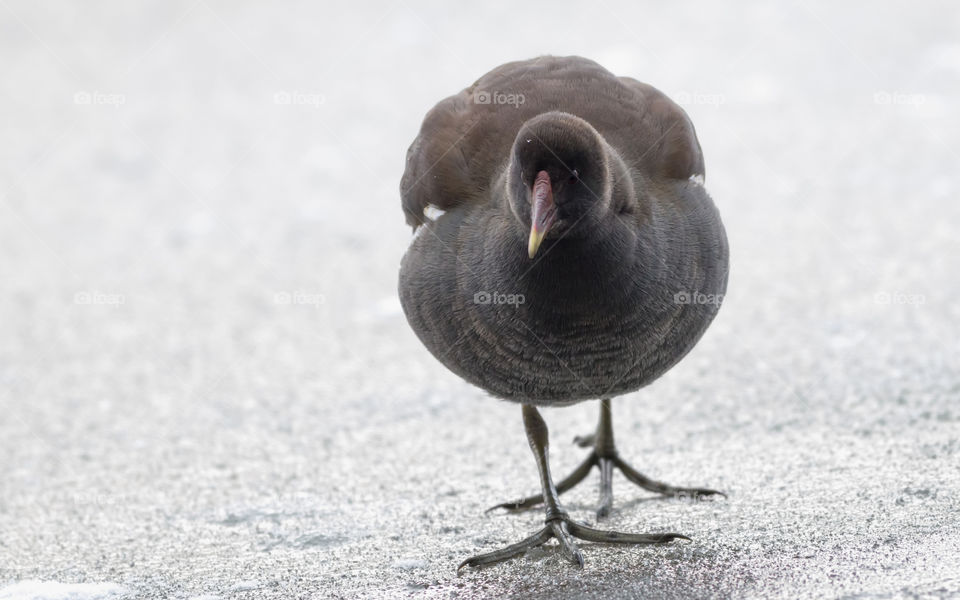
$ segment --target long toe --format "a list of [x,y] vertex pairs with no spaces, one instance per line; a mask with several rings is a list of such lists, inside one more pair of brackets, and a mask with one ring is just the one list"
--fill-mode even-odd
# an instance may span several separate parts
[[600,472],[600,482],[599,505],[597,511],[597,519],[601,520],[609,516],[612,509],[613,501],[612,479],[614,464],[612,459],[601,457],[597,459]]
[[694,487],[682,487],[669,485],[652,479],[642,474],[620,458],[616,456],[613,460],[616,467],[619,468],[626,478],[630,481],[644,489],[657,494],[668,496],[688,497],[695,498],[716,495],[727,497],[725,493],[713,489]]
[[676,539],[684,539],[688,540],[692,538],[676,533],[637,534],[595,529],[569,520],[567,524],[571,534],[580,539],[593,542],[603,543],[636,544],[642,545],[667,543]]
[[508,546],[499,550],[471,557],[461,562],[457,569],[458,575],[463,567],[480,567],[505,561],[523,554],[529,550],[539,546],[551,538],[553,535],[549,527],[545,527],[533,535],[517,543]]
[[573,540],[567,528],[567,522],[563,520],[554,520],[550,522],[549,527],[552,532],[553,537],[557,539],[561,550],[569,561],[575,564],[580,568],[583,568],[584,562],[582,552]]

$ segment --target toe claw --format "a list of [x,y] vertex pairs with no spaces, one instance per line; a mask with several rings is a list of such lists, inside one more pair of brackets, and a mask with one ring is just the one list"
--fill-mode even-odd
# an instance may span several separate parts
[[505,502],[490,507],[485,510],[484,513],[485,514],[489,513],[498,509],[514,510],[518,504],[514,502]]
[[585,564],[583,556],[581,551],[578,547],[573,554],[573,563],[577,564],[578,568],[583,569]]
[[535,495],[515,501],[510,501],[498,504],[487,509],[483,512],[488,513],[498,509],[505,509],[509,511],[520,511],[537,505],[542,503],[543,499],[542,495]]
[[473,557],[466,559],[460,563],[456,569],[457,576],[459,576],[462,569],[466,566],[471,566],[471,567],[475,566],[473,563]]

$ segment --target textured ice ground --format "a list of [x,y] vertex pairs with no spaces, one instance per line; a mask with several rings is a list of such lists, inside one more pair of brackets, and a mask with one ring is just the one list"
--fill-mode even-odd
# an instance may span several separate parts
[[0,589],[0,600],[108,600],[126,595],[129,591],[118,585],[109,583],[63,583],[52,581],[20,581]]
[[[225,1],[54,3],[2,0],[0,10],[0,453],[0,598],[21,598],[65,584],[113,582],[133,598],[333,598],[932,597],[960,595],[960,240],[960,118],[960,5],[947,2],[880,3],[863,10],[828,2],[717,4],[603,2],[562,4],[484,3],[468,11],[451,3],[359,3],[348,13],[308,1],[284,8]],[[694,540],[655,548],[586,547],[586,568],[578,572],[549,550],[457,578],[453,568],[463,558],[519,539],[540,525],[542,514],[484,515],[486,506],[535,490],[536,476],[516,407],[492,400],[443,371],[411,334],[394,299],[397,263],[410,238],[397,203],[405,151],[427,109],[499,63],[549,52],[582,54],[656,85],[685,104],[697,127],[707,160],[707,183],[726,221],[733,255],[729,295],[715,324],[691,356],[655,385],[614,403],[621,453],[652,477],[725,489],[730,499],[697,503],[648,499],[618,476],[612,528],[683,531]],[[596,405],[544,411],[553,435],[554,471],[563,474],[583,456],[569,441],[594,426]],[[575,517],[591,522],[597,474],[566,498]]]

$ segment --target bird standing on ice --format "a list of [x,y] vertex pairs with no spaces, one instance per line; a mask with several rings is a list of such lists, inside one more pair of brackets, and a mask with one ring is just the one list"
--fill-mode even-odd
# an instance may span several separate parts
[[[634,391],[654,381],[690,351],[716,315],[728,280],[728,246],[720,217],[704,186],[704,162],[694,128],[684,111],[655,88],[627,77],[616,77],[596,63],[580,57],[544,57],[499,66],[465,90],[438,103],[427,115],[409,151],[400,190],[407,223],[418,231],[402,262],[398,289],[407,320],[427,349],[450,370],[496,397],[520,403],[527,437],[539,470],[542,493],[499,508],[525,508],[543,503],[546,515],[545,527],[530,537],[506,548],[469,558],[459,565],[475,567],[506,560],[554,538],[571,562],[584,564],[575,540],[651,545],[685,537],[675,533],[633,534],[594,529],[571,519],[558,498],[597,466],[600,472],[600,519],[612,509],[612,470],[618,467],[631,482],[659,494],[713,495],[716,490],[674,487],[647,478],[620,458],[614,445],[610,398]],[[593,450],[582,464],[555,486],[548,462],[548,429],[536,407],[565,405],[600,398],[600,419],[595,433],[579,441]]]

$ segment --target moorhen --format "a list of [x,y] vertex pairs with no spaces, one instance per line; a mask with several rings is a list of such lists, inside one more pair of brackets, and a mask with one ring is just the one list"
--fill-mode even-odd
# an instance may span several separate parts
[[[720,493],[710,489],[674,487],[645,477],[619,457],[614,444],[610,399],[650,384],[688,353],[715,317],[727,285],[728,245],[719,214],[704,186],[704,162],[694,127],[684,111],[657,89],[628,77],[618,77],[584,57],[544,57],[502,65],[430,110],[407,154],[401,186],[402,208],[416,234],[400,265],[399,293],[407,321],[428,350],[451,371],[497,398],[520,403],[527,437],[539,470],[542,493],[497,507],[522,508],[545,504],[546,526],[520,543],[466,559],[459,567],[487,565],[512,558],[555,537],[566,557],[582,567],[583,557],[573,538],[606,543],[653,544],[686,537],[676,533],[634,534],[599,530],[571,520],[558,497],[583,479],[594,465],[600,469],[600,519],[612,509],[612,469],[619,468],[630,481],[657,494],[703,496]],[[590,399],[600,399],[600,419],[595,434],[577,440],[592,452],[572,474],[554,486],[548,462],[548,429],[536,407],[566,405]]]

